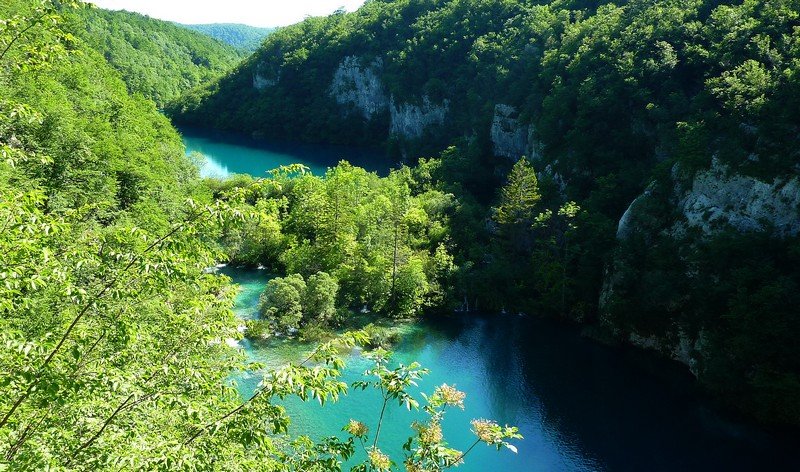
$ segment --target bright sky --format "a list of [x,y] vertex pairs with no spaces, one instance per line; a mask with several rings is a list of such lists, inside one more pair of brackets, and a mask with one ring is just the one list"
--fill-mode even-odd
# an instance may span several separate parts
[[240,23],[256,26],[283,26],[299,22],[306,16],[316,16],[327,15],[342,7],[349,11],[353,11],[363,4],[365,0],[88,0],[105,9],[135,11],[155,18],[189,24],[218,23]]

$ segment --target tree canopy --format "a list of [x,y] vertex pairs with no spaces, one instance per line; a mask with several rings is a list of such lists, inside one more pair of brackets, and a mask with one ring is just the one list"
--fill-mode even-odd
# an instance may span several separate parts
[[255,27],[242,24],[220,23],[214,23],[212,24],[201,24],[181,25],[187,28],[200,32],[212,37],[241,51],[251,53],[257,50],[266,36],[273,32],[276,28]]
[[124,11],[113,11],[96,8],[83,8],[73,19],[76,23],[72,30],[90,46],[101,54],[109,64],[119,72],[131,93],[139,93],[154,101],[158,107],[162,107],[185,91],[217,77],[235,66],[243,54],[233,46],[202,33],[136,13]]
[[[316,443],[305,437],[287,436],[289,419],[278,401],[289,396],[326,403],[346,393],[348,386],[339,380],[343,362],[338,353],[369,342],[365,332],[350,333],[314,349],[308,358],[271,371],[245,363],[242,353],[224,341],[239,338],[238,321],[231,309],[235,292],[228,279],[207,270],[223,257],[216,237],[255,217],[244,210],[246,191],[217,196],[197,178],[197,170],[185,155],[178,135],[148,98],[130,94],[116,71],[95,51],[75,35],[64,15],[85,7],[80,2],[10,1],[0,5],[0,234],[0,430],[0,468],[12,470],[118,470],[122,468],[157,470],[336,470],[354,454],[355,435],[363,439],[369,432],[360,427]],[[391,383],[392,399],[410,400],[407,383],[425,372],[418,366],[393,366],[386,351],[375,354],[374,385],[385,392]],[[302,301],[314,316],[329,314],[334,280],[314,273],[307,280],[320,291]],[[478,441],[501,446],[519,436],[515,428],[483,423],[475,429]],[[248,370],[263,378],[254,396],[243,400],[228,380],[231,371]],[[454,454],[430,456],[445,445],[444,440],[414,445],[407,460],[423,463],[429,456],[454,466]],[[376,435],[363,463],[374,469],[386,463]],[[276,179],[243,190],[270,188],[277,192],[290,182]],[[381,419],[361,418],[380,429]]]

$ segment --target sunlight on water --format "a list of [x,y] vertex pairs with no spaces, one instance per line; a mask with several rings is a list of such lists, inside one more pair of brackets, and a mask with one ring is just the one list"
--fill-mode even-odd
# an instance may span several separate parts
[[[435,319],[404,326],[403,340],[395,348],[394,362],[409,363],[415,360],[431,370],[416,391],[428,393],[442,383],[454,384],[467,393],[466,411],[451,410],[442,425],[451,447],[463,450],[474,440],[468,424],[471,418],[487,418],[519,426],[525,439],[518,442],[519,454],[478,446],[459,471],[527,471],[666,470],[797,470],[800,460],[791,443],[720,418],[690,389],[675,386],[688,384],[684,377],[660,379],[624,354],[580,337],[573,329],[544,321],[513,316],[493,317],[463,315],[457,318]],[[316,438],[341,434],[341,428],[351,418],[366,422],[373,431],[381,405],[378,392],[352,391],[337,403],[324,406],[292,400],[283,402],[293,420],[290,431]],[[249,358],[274,367],[306,357],[312,346],[283,338],[265,343],[241,342]],[[258,297],[270,275],[263,271],[227,268],[222,270],[241,286],[235,311],[244,319],[256,316]],[[402,460],[401,444],[411,434],[410,423],[425,417],[421,412],[409,412],[396,406],[388,412],[381,434],[381,449]],[[349,383],[359,378],[370,363],[355,351],[343,372],[343,380]],[[260,378],[248,375],[236,378],[243,397],[252,394]]]
[[202,177],[225,178],[233,174],[248,174],[258,177],[265,177],[267,172],[278,167],[298,163],[308,166],[313,175],[324,175],[328,167],[334,166],[341,160],[346,160],[355,165],[385,175],[388,171],[389,165],[380,152],[360,149],[291,143],[279,143],[259,141],[236,135],[214,133],[190,128],[182,128],[181,131],[187,154],[198,153],[203,157],[200,173]]

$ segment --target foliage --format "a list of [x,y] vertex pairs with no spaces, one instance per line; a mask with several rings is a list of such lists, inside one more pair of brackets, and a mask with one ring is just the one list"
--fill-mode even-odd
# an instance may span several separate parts
[[379,326],[375,324],[371,323],[364,326],[363,331],[369,336],[369,340],[366,346],[372,349],[379,349],[377,348],[389,349],[394,344],[399,341],[399,334],[390,327]]
[[516,162],[509,173],[508,181],[501,191],[501,201],[495,212],[495,220],[502,225],[511,225],[529,221],[533,215],[533,209],[541,197],[538,190],[538,181],[533,168],[524,156]]
[[[0,470],[337,470],[354,452],[352,441],[332,437],[319,442],[286,436],[289,420],[277,400],[291,396],[323,403],[336,400],[348,387],[338,379],[344,363],[337,353],[368,341],[365,333],[351,333],[317,347],[305,361],[263,372],[258,365],[245,365],[241,354],[223,340],[240,337],[232,307],[234,292],[228,279],[207,270],[221,257],[215,237],[252,216],[243,209],[247,190],[212,201],[183,152],[178,135],[143,97],[131,97],[115,72],[94,51],[73,39],[60,14],[71,2],[12,2],[0,4],[3,22],[0,43],[11,47],[0,58],[0,249],[0,423]],[[260,374],[263,380],[253,396],[243,401],[227,377],[241,368]],[[330,289],[330,281],[320,276],[315,284]],[[329,304],[315,301],[324,312]]]
[[335,279],[325,272],[319,272],[308,277],[307,281],[299,274],[292,274],[285,277],[278,277],[270,280],[260,298],[259,310],[266,319],[274,320],[278,328],[282,330],[297,328],[301,323],[306,324],[312,322],[323,325],[332,322],[336,314],[336,298],[339,286]]
[[245,329],[244,334],[248,339],[255,340],[266,340],[273,334],[272,325],[269,320],[261,319],[251,319],[245,321]]
[[241,24],[219,23],[205,24],[181,25],[187,28],[207,35],[246,53],[251,53],[256,51],[266,36],[273,32],[277,28],[269,28],[257,27]]
[[64,18],[59,14],[60,8],[67,9],[75,9],[83,6],[79,0],[71,0],[64,2],[59,5],[47,0],[31,1],[27,12],[20,14],[15,2],[6,7],[0,20],[0,60],[5,68],[15,72],[23,72],[55,62],[66,57],[67,53],[73,49],[75,38],[71,33],[63,28]]
[[[694,234],[683,240],[659,236],[680,219],[667,211],[675,199],[661,190],[660,208],[648,208],[655,223],[648,234],[628,243],[615,241],[617,223],[633,200],[649,186],[671,188],[709,165],[713,155],[733,173],[755,176],[766,182],[797,177],[799,88],[797,23],[800,7],[797,1],[636,0],[628,2],[467,0],[367,2],[358,12],[310,20],[276,32],[240,69],[182,98],[169,112],[178,120],[193,122],[211,117],[214,127],[238,127],[263,134],[333,142],[382,143],[416,157],[398,138],[389,136],[388,112],[365,120],[329,97],[330,78],[345,56],[357,56],[363,65],[381,57],[380,82],[394,103],[420,103],[425,95],[435,102],[450,100],[446,123],[424,137],[420,150],[436,152],[467,134],[473,142],[444,150],[441,160],[422,161],[417,175],[438,175],[423,184],[454,194],[458,203],[450,217],[449,249],[456,270],[449,279],[464,309],[511,309],[550,313],[593,323],[601,316],[611,329],[655,335],[672,346],[681,330],[697,335],[700,326],[708,343],[700,356],[709,367],[698,372],[703,383],[716,392],[739,392],[734,396],[763,418],[797,424],[794,372],[790,352],[780,352],[768,363],[757,353],[774,351],[765,334],[793,326],[793,314],[769,307],[765,292],[783,298],[791,284],[783,270],[765,271],[762,283],[725,283],[714,286],[716,304],[710,309],[695,293],[699,261],[716,257],[715,245]],[[494,160],[490,132],[495,103],[513,104],[523,125],[531,124],[537,176],[516,166],[499,202],[490,199],[498,184],[493,175],[506,175],[509,164]],[[392,293],[404,296],[377,303],[399,314],[417,310],[424,264],[411,258],[392,278]],[[622,277],[623,286],[604,308],[600,303],[605,277]],[[540,198],[520,192],[523,173],[538,180]],[[276,81],[276,85],[257,92],[248,82],[255,72]],[[789,241],[774,243],[779,259],[791,259]],[[492,206],[499,229],[485,224]],[[730,275],[713,272],[707,280],[724,280]],[[764,320],[757,330],[750,323],[751,315]],[[582,209],[577,213],[563,205],[572,200]],[[709,312],[728,313],[723,323]],[[749,263],[731,270],[751,271]]]
[[307,282],[307,286],[303,303],[304,311],[307,317],[325,322],[329,321],[336,315],[336,309],[335,305],[338,288],[338,284],[336,280],[328,274],[324,272],[319,272],[308,277]]
[[274,319],[278,328],[282,330],[297,328],[303,317],[303,311],[302,300],[306,292],[306,285],[301,274],[292,274],[284,278],[279,277],[270,280],[260,298],[259,310],[266,319]]
[[[199,186],[172,130],[147,101],[129,96],[101,57],[76,40],[62,21],[37,21],[36,6],[13,0],[3,5],[2,53],[2,186],[11,235],[4,246],[26,271],[8,270],[4,310],[22,310],[35,328],[30,342],[9,327],[8,372],[28,372],[7,384],[17,393],[25,391],[52,326],[69,325],[52,313],[72,314],[50,279],[71,281],[70,294],[98,288],[114,270],[105,260],[144,249],[126,230],[152,241],[194,214],[182,204],[189,195],[204,209],[210,195],[247,221],[229,220],[180,241],[203,248],[196,254],[170,253],[143,269],[166,268],[164,277],[182,276],[177,294],[156,286],[133,295],[145,318],[154,320],[208,302],[219,309],[203,315],[224,317],[225,292],[210,281],[191,285],[185,273],[218,248],[231,260],[264,265],[288,273],[296,283],[281,283],[286,326],[302,325],[304,296],[299,282],[323,271],[338,281],[337,307],[367,308],[400,318],[436,309],[524,310],[607,324],[614,332],[656,336],[668,356],[683,339],[695,340],[696,372],[705,387],[766,421],[798,424],[795,336],[796,238],[777,239],[767,234],[675,235],[674,188],[716,158],[733,173],[753,175],[766,182],[798,176],[798,1],[634,0],[629,2],[470,0],[368,2],[357,12],[310,19],[272,34],[257,53],[227,75],[192,90],[167,108],[176,120],[302,140],[379,144],[415,159],[419,150],[439,156],[381,178],[341,163],[323,178],[282,171],[262,181],[245,178]],[[75,436],[49,442],[52,414],[35,427],[44,394],[38,388],[21,408],[11,441],[21,443],[13,454],[39,466],[63,442],[74,449],[94,431],[122,436],[122,426],[99,429],[95,418],[109,418],[109,397],[126,411],[131,401],[152,413],[123,425],[133,430],[118,451],[96,440],[90,445],[108,463],[150,440],[147,430],[184,434],[213,409],[207,402],[190,410],[197,419],[160,419],[146,386],[123,384],[124,392],[92,386],[99,399],[85,407],[82,390],[63,411]],[[390,135],[388,110],[366,120],[329,97],[330,79],[344,57],[356,55],[363,65],[381,58],[380,82],[395,104],[450,100],[446,121],[413,147]],[[184,456],[162,448],[163,462],[136,463],[141,468],[192,466],[236,456],[236,464],[251,465],[240,454],[260,452],[248,443],[269,441],[254,424],[227,423],[228,417],[199,430],[203,449]],[[513,104],[538,153],[531,160],[537,171],[494,158],[490,133],[494,104]],[[351,453],[351,443],[315,444],[300,438],[282,459],[253,457],[304,469]],[[646,188],[655,195],[634,238],[616,241],[617,221]],[[110,353],[148,338],[156,323],[134,330],[132,319],[113,332],[98,305],[96,329],[116,333]],[[105,370],[131,381],[152,358],[122,358]],[[92,241],[115,250],[98,253],[86,274],[69,264],[66,272],[56,261],[78,262],[73,254],[94,253]],[[225,370],[190,356],[186,370],[217,376]],[[490,443],[510,432],[481,421],[473,427]],[[286,421],[270,403],[259,418],[282,430]],[[385,468],[387,458],[374,446],[369,467]],[[313,376],[300,367],[279,374],[293,381]],[[438,435],[434,420],[418,427],[419,438]],[[338,393],[336,384],[318,384],[317,398]],[[276,83],[262,90],[252,87],[256,73]],[[188,384],[200,399],[211,396],[209,385]],[[204,433],[221,431],[246,444],[232,449],[230,439]],[[55,363],[53,375],[68,376],[69,364]],[[614,280],[613,294],[602,290],[608,274]],[[38,34],[13,37],[29,24]],[[456,458],[449,452],[428,466]],[[329,296],[317,311],[330,313]],[[43,2],[44,11],[54,14],[53,3]]]
[[796,424],[800,418],[800,382],[797,376],[800,353],[794,340],[800,327],[794,309],[800,284],[796,268],[798,253],[798,238],[779,239],[761,234],[740,234],[725,232],[696,244],[688,244],[684,241],[672,241],[662,235],[645,244],[639,236],[620,248],[616,283],[609,303],[609,315],[623,330],[647,336],[653,334],[664,340],[665,347],[689,339],[692,354],[698,361],[694,368],[701,382],[731,407],[751,413],[762,421],[783,424]]
[[[465,394],[446,383],[435,389],[430,396],[422,395],[428,403],[422,408],[429,416],[427,423],[413,422],[412,427],[416,434],[408,438],[403,447],[405,454],[403,464],[408,471],[440,471],[460,465],[472,449],[481,442],[498,447],[504,446],[516,453],[516,447],[507,442],[508,439],[522,439],[516,427],[501,427],[492,421],[480,419],[472,420],[473,432],[478,438],[463,452],[448,447],[441,429],[441,424],[448,406],[464,409]],[[343,428],[353,439],[358,440],[366,456],[364,462],[352,468],[353,472],[380,471],[391,470],[395,464],[379,447],[380,433],[387,405],[394,402],[409,409],[419,409],[419,402],[409,393],[410,387],[417,385],[417,381],[429,372],[415,363],[407,366],[401,365],[391,370],[388,366],[391,353],[380,348],[366,355],[374,361],[374,366],[364,374],[375,379],[353,382],[354,389],[377,388],[381,393],[383,400],[371,446],[369,442],[369,427],[363,422],[353,419]]]
[[175,24],[128,11],[113,11],[94,8],[84,10],[74,18],[77,35],[105,58],[108,63],[120,73],[130,92],[143,94],[161,107],[184,91],[212,79],[234,67],[241,57],[241,53],[229,46],[198,32],[192,31]]
[[[396,317],[418,316],[425,308],[444,308],[450,305],[449,282],[455,269],[448,248],[448,218],[456,204],[452,195],[439,190],[420,188],[409,168],[398,169],[384,179],[343,162],[321,178],[307,174],[291,179],[282,176],[266,179],[248,193],[243,211],[256,214],[256,220],[269,221],[252,229],[230,228],[222,237],[225,250],[233,261],[274,267],[309,285],[309,290],[281,288],[280,298],[296,300],[288,304],[275,300],[277,287],[285,282],[281,279],[271,284],[265,297],[271,298],[264,309],[276,308],[270,315],[289,313],[285,326],[294,326],[304,319],[332,320],[334,313],[333,299],[342,307],[360,308],[366,305],[376,311]],[[301,316],[295,308],[300,304]]]

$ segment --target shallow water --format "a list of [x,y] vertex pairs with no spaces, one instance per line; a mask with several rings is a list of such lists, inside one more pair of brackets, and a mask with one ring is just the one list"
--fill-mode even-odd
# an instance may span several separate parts
[[[450,410],[442,427],[452,448],[465,449],[473,440],[468,421],[473,418],[487,418],[518,426],[525,438],[517,443],[519,454],[478,445],[458,471],[579,471],[800,470],[799,438],[770,434],[726,418],[695,390],[689,376],[673,363],[650,358],[639,352],[605,347],[581,337],[574,328],[543,320],[521,317],[464,315],[426,320],[406,327],[402,341],[396,346],[394,361],[407,364],[415,360],[432,371],[420,384],[420,390],[429,394],[436,385],[451,383],[467,393],[466,411]],[[338,403],[320,408],[317,403],[285,402],[293,421],[291,431],[318,437],[341,434],[341,428],[351,417],[365,422],[373,429],[380,409],[379,393],[352,391]],[[410,423],[425,416],[396,406],[389,410],[381,433],[380,448],[397,458],[402,458],[401,444],[411,434]],[[257,297],[269,277],[263,270],[223,269],[243,288],[237,299],[237,313],[244,318],[256,316]],[[275,366],[300,359],[310,346],[283,340],[263,346],[242,343],[249,356]],[[360,378],[369,363],[356,353],[350,356],[343,377],[348,383]],[[243,396],[250,396],[259,379],[240,376],[238,383]]]

